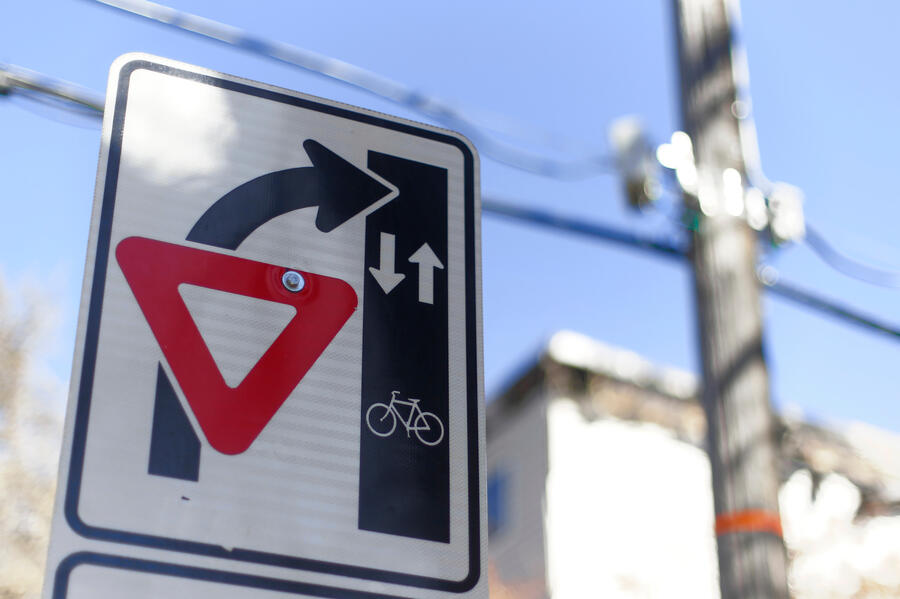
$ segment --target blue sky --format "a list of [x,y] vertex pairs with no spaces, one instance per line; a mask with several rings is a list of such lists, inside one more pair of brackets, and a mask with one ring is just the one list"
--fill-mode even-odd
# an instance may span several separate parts
[[[409,1],[312,3],[173,0],[173,6],[353,63],[445,99],[476,115],[500,115],[534,130],[554,133],[581,146],[604,151],[609,121],[624,114],[640,115],[653,139],[661,143],[679,126],[671,9],[669,1],[536,3],[516,1],[431,3]],[[900,21],[900,5],[787,2],[770,0],[744,3],[744,37],[749,53],[752,94],[764,169],[770,178],[795,184],[805,190],[807,218],[846,253],[882,267],[900,269],[900,246],[896,234],[900,208],[892,185],[900,128],[900,77],[890,42]],[[483,224],[485,369],[488,392],[495,390],[558,329],[570,328],[669,365],[695,370],[698,364],[689,272],[686,267],[622,249],[485,217]],[[4,216],[0,224],[0,268],[9,280],[36,279],[59,307],[63,323],[46,359],[62,380],[69,373],[99,144],[99,126],[22,99],[0,99],[2,202]],[[7,3],[0,27],[0,61],[26,67],[103,92],[110,63],[124,52],[141,51],[421,121],[422,116],[336,82],[112,10],[88,0]],[[765,299],[766,344],[775,402],[799,406],[812,417],[827,420],[862,420],[900,432],[899,390],[891,375],[900,358],[898,341],[856,329],[774,298]],[[669,218],[660,213],[635,214],[625,209],[617,178],[608,174],[566,183],[522,172],[482,157],[482,194],[663,237],[677,234]],[[791,280],[891,322],[900,322],[897,291],[855,281],[828,268],[803,244],[768,253],[764,258]]]

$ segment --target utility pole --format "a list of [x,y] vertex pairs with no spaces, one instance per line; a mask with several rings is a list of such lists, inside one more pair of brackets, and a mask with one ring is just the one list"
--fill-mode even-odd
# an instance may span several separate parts
[[684,195],[688,208],[698,214],[689,255],[693,270],[703,372],[703,403],[708,423],[708,450],[712,467],[720,584],[723,599],[787,599],[786,560],[777,502],[779,478],[767,371],[762,348],[762,327],[759,284],[756,277],[756,236],[743,218],[745,171],[738,120],[746,117],[746,108],[738,102],[732,57],[732,24],[738,13],[737,0],[674,0],[680,74],[681,109],[684,129],[691,139],[696,168],[696,186]]

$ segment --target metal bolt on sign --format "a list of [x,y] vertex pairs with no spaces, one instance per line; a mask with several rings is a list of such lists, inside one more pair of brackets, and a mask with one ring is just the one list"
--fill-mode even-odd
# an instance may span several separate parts
[[301,291],[305,286],[305,281],[301,274],[295,271],[289,270],[282,275],[282,283],[287,290],[295,293]]

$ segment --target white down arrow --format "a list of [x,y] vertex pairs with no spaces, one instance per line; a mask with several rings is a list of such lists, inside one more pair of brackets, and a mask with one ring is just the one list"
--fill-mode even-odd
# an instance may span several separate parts
[[369,267],[369,271],[382,288],[385,294],[389,293],[405,278],[404,274],[395,272],[395,235],[382,232],[380,235],[380,264],[379,268]]

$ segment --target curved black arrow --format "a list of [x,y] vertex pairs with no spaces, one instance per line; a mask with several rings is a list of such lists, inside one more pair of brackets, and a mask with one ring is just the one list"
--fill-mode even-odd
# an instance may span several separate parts
[[[314,140],[308,139],[302,144],[314,166],[289,169],[260,176],[235,188],[216,201],[197,221],[187,236],[186,240],[234,250],[255,230],[268,221],[293,210],[317,206],[316,227],[323,232],[330,232],[391,192],[389,188]],[[199,479],[200,446],[198,438],[181,406],[174,397],[169,380],[160,366],[157,384],[148,472],[152,474],[194,481]]]
[[297,209],[318,206],[316,225],[320,231],[329,232],[390,193],[391,189],[316,141],[308,139],[302,144],[314,166],[288,169],[263,175],[236,187],[214,203],[198,220],[187,236],[187,240],[234,250],[257,228],[273,218]]

